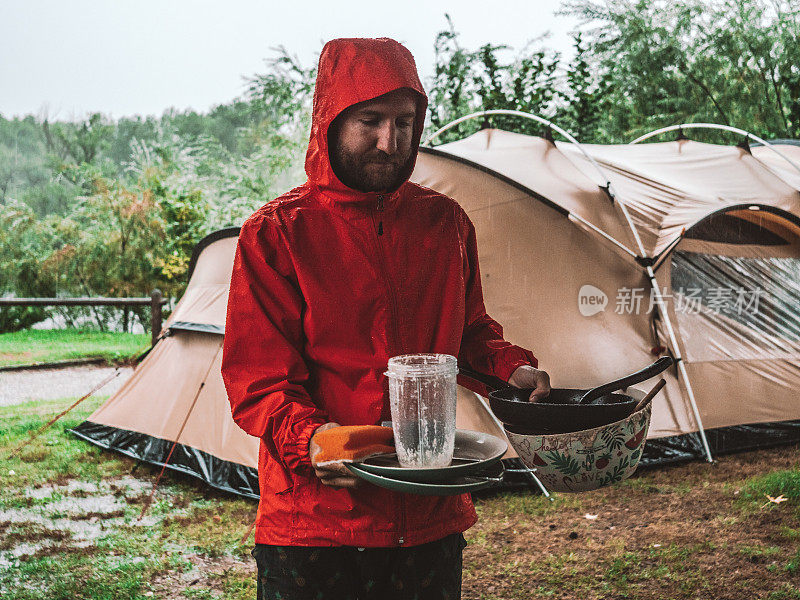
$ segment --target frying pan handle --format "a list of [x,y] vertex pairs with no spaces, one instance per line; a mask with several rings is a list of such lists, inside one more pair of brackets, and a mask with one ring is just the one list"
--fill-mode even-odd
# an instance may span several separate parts
[[468,378],[487,387],[492,392],[512,387],[506,382],[499,378],[492,376],[479,373],[463,366],[459,365],[458,368],[458,375]]
[[499,462],[501,468],[499,476],[481,475],[480,472],[469,476],[471,478],[484,480],[486,482],[500,483],[504,481],[505,474],[507,470],[501,461]]
[[609,393],[640,383],[661,373],[670,367],[674,361],[670,356],[663,356],[649,366],[632,374],[595,388],[587,392],[581,399],[580,404],[587,404]]

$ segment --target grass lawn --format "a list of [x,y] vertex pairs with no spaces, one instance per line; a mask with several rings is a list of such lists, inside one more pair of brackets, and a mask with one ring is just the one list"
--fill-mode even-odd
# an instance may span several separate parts
[[79,329],[43,330],[28,329],[17,332],[0,334],[0,366],[41,363],[63,360],[85,358],[102,358],[109,362],[121,362],[135,357],[146,349],[150,343],[150,334],[121,333]]
[[[702,462],[649,471],[615,486],[589,493],[557,496],[553,502],[528,493],[507,493],[475,499],[480,522],[465,534],[469,543],[464,555],[463,599],[634,599],[693,598],[782,600],[800,598],[800,456],[795,446],[719,458],[713,466]],[[98,599],[199,598],[252,599],[256,595],[252,559],[248,556],[254,538],[240,543],[255,515],[256,503],[209,490],[193,480],[168,472],[160,483],[154,503],[143,520],[137,520],[158,471],[75,439],[64,431],[86,417],[103,399],[89,399],[15,458],[7,461],[9,451],[70,402],[66,399],[0,408],[0,599]],[[786,501],[770,502],[768,496]]]

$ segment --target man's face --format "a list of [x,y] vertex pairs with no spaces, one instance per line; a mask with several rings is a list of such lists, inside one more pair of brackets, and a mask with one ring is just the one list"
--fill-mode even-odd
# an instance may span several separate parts
[[412,144],[417,105],[414,92],[401,88],[372,100],[351,106],[341,113],[330,126],[328,138],[331,163],[336,175],[348,187],[364,192],[386,191],[398,187],[402,182],[402,175],[412,154]]

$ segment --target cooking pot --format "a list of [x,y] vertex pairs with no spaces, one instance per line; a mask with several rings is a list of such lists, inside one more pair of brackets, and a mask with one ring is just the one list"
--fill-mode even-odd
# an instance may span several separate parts
[[[649,366],[629,375],[592,389],[553,388],[548,396],[536,402],[527,401],[533,389],[510,387],[500,379],[484,375],[459,365],[459,374],[484,384],[490,389],[489,402],[492,411],[509,431],[521,434],[557,434],[587,430],[625,419],[634,412],[638,399],[628,394],[613,392],[642,382],[661,373],[674,363],[671,357],[661,357]],[[588,399],[589,403],[581,402]]]

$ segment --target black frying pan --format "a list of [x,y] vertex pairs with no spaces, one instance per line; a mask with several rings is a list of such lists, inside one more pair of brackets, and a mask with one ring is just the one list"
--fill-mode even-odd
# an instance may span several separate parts
[[[489,400],[492,411],[512,432],[524,434],[550,434],[574,432],[602,426],[629,417],[639,401],[628,395],[612,392],[640,383],[661,373],[673,364],[672,357],[662,357],[649,366],[632,374],[590,390],[578,389],[552,388],[549,396],[534,403],[528,401],[532,389],[510,387],[500,379],[477,373],[459,365],[459,374],[485,385],[490,389]],[[581,403],[584,396],[589,402]]]

